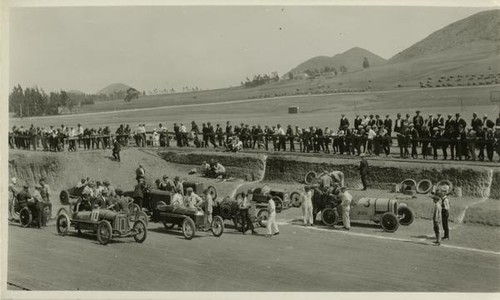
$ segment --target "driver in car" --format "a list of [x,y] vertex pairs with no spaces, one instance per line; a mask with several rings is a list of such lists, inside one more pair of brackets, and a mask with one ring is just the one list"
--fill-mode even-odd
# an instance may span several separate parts
[[191,187],[190,187],[186,189],[186,194],[184,197],[184,207],[189,208],[199,208],[203,201],[200,196],[199,196],[195,193]]
[[86,190],[85,189],[82,193],[82,195],[75,204],[74,209],[74,211],[75,213],[79,211],[91,211],[92,209],[92,205],[90,199],[90,192]]

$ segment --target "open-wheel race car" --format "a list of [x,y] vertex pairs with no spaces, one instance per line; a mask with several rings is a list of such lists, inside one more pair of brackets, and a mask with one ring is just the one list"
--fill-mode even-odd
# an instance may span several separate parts
[[[174,192],[150,188],[148,188],[144,194],[144,198],[142,204],[142,208],[147,214],[151,215],[161,201],[164,204],[172,204],[176,201],[181,201],[175,198],[179,196],[174,193]],[[190,181],[184,181],[183,184],[184,193],[186,193],[187,188],[191,187],[196,195],[202,195],[204,190],[204,184]],[[210,186],[206,188],[214,201],[217,197],[217,191],[214,186]],[[129,211],[134,211],[141,210],[138,204],[132,202],[129,206]],[[129,197],[134,197],[134,191],[128,191],[123,194]]]
[[[272,188],[265,184],[264,186],[256,188],[252,190],[252,201],[256,202],[256,206],[259,207],[267,206],[267,195],[271,196],[276,206],[276,212],[279,213],[283,210],[287,209],[292,206],[300,206],[300,194],[297,192],[292,192],[293,197],[294,195],[293,200],[290,196],[285,190],[276,188]],[[236,201],[242,197],[242,193],[236,194]]]
[[20,205],[16,202],[14,206],[14,219],[17,219],[22,227],[32,227],[30,226],[38,227],[40,221],[38,217],[37,213],[43,214],[45,219],[49,220],[51,216],[51,212],[49,206],[44,206],[41,212],[35,212],[37,211],[34,206],[38,206],[38,204],[30,201],[25,205]]
[[141,218],[137,218],[135,221],[131,222],[128,215],[107,209],[95,209],[90,211],[79,211],[69,214],[63,211],[59,212],[56,222],[56,228],[58,233],[63,236],[67,234],[70,227],[74,227],[77,231],[79,235],[84,231],[89,231],[96,233],[98,242],[106,246],[113,238],[120,238],[133,237],[136,242],[140,243],[144,242],[147,236],[147,223]]
[[154,222],[162,222],[166,229],[171,229],[176,225],[181,228],[183,234],[186,239],[191,240],[195,235],[197,230],[205,231],[210,230],[215,237],[220,237],[224,231],[224,222],[221,216],[214,215],[210,224],[207,224],[207,217],[203,211],[203,210],[195,208],[188,208],[177,205],[168,205],[163,202],[159,202],[157,206],[153,211],[152,220]]
[[[414,217],[412,210],[405,204],[393,199],[379,198],[368,198],[364,197],[356,201],[353,201],[351,210],[350,211],[350,219],[355,222],[360,221],[370,221],[381,225],[382,229],[387,232],[394,232],[398,229],[400,225],[407,226],[413,223]],[[341,214],[337,211],[337,207],[326,207],[321,212],[322,221],[326,225],[333,226],[342,221]]]
[[[213,215],[219,216],[224,220],[231,220],[237,230],[241,230],[242,218],[241,214],[239,209],[237,200],[233,199],[229,197],[225,197],[218,205],[214,205],[213,210]],[[249,213],[255,225],[259,225],[261,227],[266,227],[269,213],[266,207],[259,207],[257,208],[251,207]],[[238,197],[242,197],[241,193]],[[257,211],[257,213],[254,212]]]

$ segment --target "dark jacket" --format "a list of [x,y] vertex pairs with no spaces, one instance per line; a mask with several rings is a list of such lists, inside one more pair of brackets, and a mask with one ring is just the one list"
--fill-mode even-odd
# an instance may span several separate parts
[[368,171],[369,167],[368,162],[366,159],[362,159],[360,163],[359,172],[360,170],[360,175],[368,175]]

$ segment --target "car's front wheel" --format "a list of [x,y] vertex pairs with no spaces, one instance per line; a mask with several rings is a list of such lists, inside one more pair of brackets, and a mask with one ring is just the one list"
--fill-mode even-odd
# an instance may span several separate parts
[[20,223],[22,227],[28,227],[32,223],[32,219],[33,217],[31,212],[28,207],[25,207],[21,209],[19,213],[19,217]]
[[332,208],[326,208],[322,210],[321,215],[322,221],[325,225],[329,226],[333,226],[337,224],[339,220],[339,218],[338,214],[336,210]]
[[133,225],[133,230],[136,232],[134,236],[134,240],[138,243],[143,243],[145,240],[147,236],[147,226],[145,222],[141,219],[139,219],[135,221]]
[[394,213],[390,212],[387,212],[382,215],[380,223],[384,231],[389,232],[394,232],[398,229],[399,225],[399,223],[398,219]]
[[69,230],[70,225],[70,221],[68,215],[64,213],[62,213],[57,217],[56,224],[56,229],[59,235],[63,236],[67,234]]
[[111,225],[108,221],[104,220],[103,220],[98,223],[97,230],[97,237],[98,241],[103,245],[106,245],[111,241],[112,237],[112,229]]
[[182,230],[183,234],[186,239],[191,240],[195,235],[196,228],[195,225],[194,221],[191,218],[187,217],[183,220],[182,226]]
[[408,226],[413,223],[414,219],[414,215],[411,209],[410,208],[405,206],[402,206],[398,208],[398,213],[399,223],[404,226]]
[[219,216],[214,216],[211,225],[211,229],[212,233],[215,237],[219,237],[223,234],[224,230],[224,223],[223,219]]

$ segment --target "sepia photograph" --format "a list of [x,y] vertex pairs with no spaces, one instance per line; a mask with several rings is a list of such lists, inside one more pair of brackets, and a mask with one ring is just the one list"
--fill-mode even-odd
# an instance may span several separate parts
[[3,1],[1,9],[2,131],[1,176],[1,299],[221,299],[250,298],[292,299],[346,297],[410,297],[410,293],[423,298],[448,296],[493,299],[500,293],[500,5],[494,1],[426,3],[321,1],[266,4],[252,1],[234,3],[96,1]]

